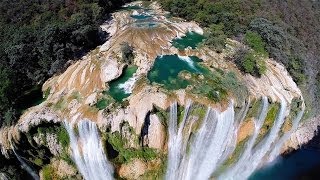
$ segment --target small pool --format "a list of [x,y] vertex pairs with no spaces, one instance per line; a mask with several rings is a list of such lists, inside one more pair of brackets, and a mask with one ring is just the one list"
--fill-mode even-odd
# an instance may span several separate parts
[[132,18],[139,20],[143,20],[148,19],[152,17],[151,15],[143,14],[139,14],[137,15],[131,15]]
[[172,44],[175,47],[181,50],[186,49],[184,48],[191,47],[193,49],[195,49],[205,38],[204,36],[195,32],[191,31],[190,31],[186,33],[186,35],[181,38],[177,38],[173,39]]
[[125,98],[129,97],[132,92],[132,90],[137,79],[134,75],[137,69],[137,66],[130,66],[126,68],[121,76],[117,79],[109,83],[109,88],[110,86],[109,93],[116,101],[120,102]]
[[181,89],[186,88],[189,84],[188,80],[187,80],[183,78],[179,77],[179,73],[185,71],[192,73],[198,73],[200,74],[205,73],[205,69],[197,63],[202,61],[198,58],[193,56],[191,57],[186,56],[170,55],[165,55],[163,56],[158,56],[156,59],[153,67],[149,72],[147,76],[151,83],[155,82],[156,83],[163,84],[165,88],[170,89]]

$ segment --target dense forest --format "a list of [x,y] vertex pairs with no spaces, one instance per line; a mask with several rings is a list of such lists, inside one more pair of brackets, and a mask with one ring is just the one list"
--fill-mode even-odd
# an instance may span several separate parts
[[65,69],[68,60],[76,59],[88,51],[101,43],[107,38],[107,34],[102,33],[99,27],[105,20],[109,18],[108,14],[130,0],[26,0],[1,0],[0,3],[0,91],[0,125],[8,125],[18,118],[22,110],[21,101],[30,93],[35,89],[40,87],[44,81],[55,73],[58,73]]
[[319,110],[320,90],[320,76],[319,72],[320,66],[320,30],[320,1],[300,0],[293,0],[289,1],[279,0],[160,0],[163,8],[169,11],[174,15],[190,20],[194,20],[206,28],[207,36],[206,44],[220,52],[225,45],[226,38],[232,38],[240,41],[252,48],[254,52],[243,49],[239,49],[236,55],[233,59],[240,69],[247,73],[260,76],[265,69],[259,60],[256,55],[268,56],[281,63],[285,66],[295,81],[303,91],[308,106],[313,108],[313,113]]

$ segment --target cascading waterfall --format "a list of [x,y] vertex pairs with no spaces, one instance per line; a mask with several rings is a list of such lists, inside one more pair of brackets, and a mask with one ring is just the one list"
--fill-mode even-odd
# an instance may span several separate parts
[[[287,103],[284,98],[280,95],[281,105],[279,112],[273,126],[268,134],[255,148],[247,146],[245,151],[249,151],[250,152],[247,156],[246,160],[240,161],[238,161],[235,165],[236,168],[237,166],[236,172],[229,172],[220,176],[219,179],[245,179],[249,177],[258,167],[263,160],[273,143],[277,140],[278,134],[285,119],[285,113],[287,109]],[[260,126],[262,125],[261,123]]]
[[134,77],[129,78],[127,81],[123,83],[118,85],[118,86],[121,90],[122,88],[123,90],[126,94],[131,94],[136,81],[137,81],[138,77],[135,75],[132,76]]
[[[227,110],[223,112],[219,112],[210,108],[208,108],[206,115],[199,130],[194,136],[193,140],[191,143],[189,153],[186,153],[187,140],[188,140],[191,132],[189,127],[185,134],[182,133],[188,119],[188,115],[191,105],[190,101],[188,101],[185,110],[184,116],[182,121],[177,129],[177,103],[173,103],[170,108],[169,133],[169,157],[168,168],[166,176],[166,179],[170,180],[177,179],[208,179],[219,164],[224,152],[228,149],[230,144],[228,139],[232,138],[235,132],[233,127],[235,121],[233,103],[230,104]],[[184,141],[183,135],[187,136]]]
[[235,176],[241,174],[242,170],[242,169],[249,160],[251,155],[252,155],[252,149],[257,138],[259,134],[261,128],[265,120],[268,110],[268,105],[269,105],[267,97],[263,97],[262,100],[262,105],[258,119],[255,120],[254,125],[255,123],[255,128],[254,133],[246,145],[246,147],[244,151],[240,157],[237,163],[232,167],[225,172],[220,178],[221,179],[225,179],[228,177],[237,177]]
[[195,70],[198,71],[198,70],[195,66],[193,61],[192,60],[189,56],[184,56],[178,55],[178,58],[181,60],[186,62],[189,66],[190,67]]
[[72,152],[72,157],[78,168],[80,172],[86,180],[106,180],[113,179],[113,168],[106,158],[106,154],[104,152],[100,137],[95,123],[88,120],[82,120],[77,125],[79,137],[77,139],[72,123],[65,122],[65,127],[69,135],[70,139],[70,144]]
[[293,121],[293,124],[291,130],[287,132],[281,137],[279,141],[275,146],[270,153],[269,157],[269,161],[273,161],[280,152],[281,149],[284,143],[289,139],[292,132],[296,130],[299,124],[300,120],[301,120],[305,110],[305,106],[303,103],[301,111],[299,111],[299,112]]

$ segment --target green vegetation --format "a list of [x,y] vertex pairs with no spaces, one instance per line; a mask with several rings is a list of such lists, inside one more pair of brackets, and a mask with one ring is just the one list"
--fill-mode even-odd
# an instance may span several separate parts
[[225,35],[224,30],[223,32],[224,26],[221,22],[220,24],[213,24],[209,26],[208,30],[205,35],[206,35],[206,39],[205,44],[209,47],[217,51],[218,52],[222,52],[222,51],[225,47],[227,35]]
[[229,95],[236,95],[238,99],[239,98],[245,97],[246,89],[246,87],[237,79],[236,75],[232,72],[223,72],[225,71],[218,69],[216,69],[208,73],[201,75],[194,75],[194,73],[189,81],[192,82],[192,88],[187,90],[190,92],[194,94],[202,95],[216,102],[220,102],[221,101],[226,100]]
[[67,61],[71,59],[76,59],[103,42],[106,38],[107,34],[101,31],[99,26],[108,18],[108,14],[113,11],[120,8],[123,4],[131,0],[85,0],[65,1],[55,0],[49,1],[27,0],[17,0],[15,1],[1,1],[0,6],[0,79],[0,126],[2,126],[4,119],[4,114],[9,111],[12,116],[5,122],[11,122],[16,120],[21,114],[19,107],[21,99],[21,95],[33,88],[35,86],[40,86],[44,81],[55,73],[61,72],[65,69]]
[[260,98],[259,100],[255,100],[255,101],[251,103],[247,114],[245,119],[247,119],[253,117],[257,118],[259,115],[259,111],[261,111],[262,101]]
[[46,180],[53,180],[54,174],[55,173],[53,168],[49,165],[46,165],[42,170],[43,179]]
[[126,144],[128,140],[126,138],[122,137],[119,131],[115,131],[117,132],[109,133],[108,133],[107,137],[107,141],[113,148],[113,149],[119,153],[115,159],[112,159],[117,163],[121,163],[119,164],[131,162],[130,161],[135,158],[137,158],[142,159],[147,161],[150,160],[155,159],[158,155],[158,153],[154,149],[146,147],[139,148],[139,149],[132,148],[128,148],[127,149]]
[[[67,149],[69,145],[70,141],[69,136],[66,130],[63,126],[59,125],[54,125],[52,126],[41,126],[37,128],[37,132],[35,132],[39,135],[42,134],[46,137],[47,134],[55,134],[57,135],[57,139],[60,144],[61,142],[62,147],[65,149]],[[44,138],[43,140],[45,145],[47,144],[46,139]],[[30,133],[32,134],[33,132],[31,131]]]
[[269,56],[265,49],[265,44],[262,39],[260,35],[258,33],[250,31],[247,31],[245,35],[245,43],[252,49],[242,48],[238,49],[235,56],[234,57],[234,61],[240,70],[241,70],[246,73],[250,73],[252,75],[256,76],[260,76],[265,73],[266,69],[265,59]]
[[234,151],[225,161],[218,169],[215,173],[215,175],[219,175],[219,173],[223,172],[232,165],[238,160],[241,154],[242,154],[246,144],[248,141],[250,137],[248,137],[246,138],[240,142],[238,142]]
[[99,99],[98,100],[96,104],[95,103],[95,107],[99,109],[100,110],[102,110],[106,108],[111,104],[115,102],[115,100],[106,92],[104,92],[102,97]]
[[278,103],[274,103],[269,106],[269,109],[264,122],[260,130],[260,132],[255,143],[256,144],[260,142],[266,135],[270,130],[274,124],[275,121],[277,117],[279,109],[280,109],[280,104]]

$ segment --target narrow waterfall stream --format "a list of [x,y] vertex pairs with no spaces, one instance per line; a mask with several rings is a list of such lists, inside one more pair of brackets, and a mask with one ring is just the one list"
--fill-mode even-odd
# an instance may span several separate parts
[[108,180],[113,179],[113,167],[108,161],[104,152],[100,137],[95,123],[88,120],[82,120],[77,124],[78,136],[77,136],[72,123],[65,122],[65,126],[70,138],[70,144],[72,152],[72,157],[78,169],[83,176],[87,180]]
[[[12,149],[19,162],[21,163],[23,169],[27,171],[30,176],[35,180],[39,180],[40,178],[36,172],[24,161],[22,157],[19,156],[14,149],[14,147],[12,147]],[[0,179],[2,179],[1,177],[0,175]]]

